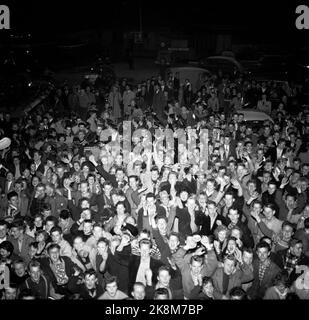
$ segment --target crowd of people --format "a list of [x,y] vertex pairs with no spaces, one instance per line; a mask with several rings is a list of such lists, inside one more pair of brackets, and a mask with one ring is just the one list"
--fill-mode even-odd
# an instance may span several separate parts
[[[290,101],[301,101],[301,87],[293,84],[289,87],[271,82],[260,83],[240,77],[234,79],[219,73],[201,81],[197,87],[188,80],[181,84],[177,74],[154,77],[134,86],[125,79],[117,80],[100,104],[90,85],[59,88],[36,108],[20,118],[15,118],[8,112],[0,113],[0,147],[2,138],[9,138],[10,143],[0,153],[0,299],[94,299],[111,300],[130,299],[201,300],[252,299],[309,299],[309,293],[309,155],[308,151],[309,111]],[[249,105],[272,116],[273,121],[268,120],[258,127],[244,121],[243,108]],[[163,137],[166,129],[173,132],[173,149]],[[185,139],[179,139],[178,130],[185,132]],[[128,140],[132,142],[129,150],[122,145]],[[126,130],[129,122],[132,131]],[[206,131],[207,137],[199,133]]]

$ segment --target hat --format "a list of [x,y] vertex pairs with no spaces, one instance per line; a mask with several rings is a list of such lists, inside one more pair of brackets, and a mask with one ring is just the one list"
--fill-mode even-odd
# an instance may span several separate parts
[[131,224],[127,223],[122,227],[122,231],[125,231],[126,230],[130,232],[130,233],[133,237],[137,237],[138,235],[138,229],[134,226]]

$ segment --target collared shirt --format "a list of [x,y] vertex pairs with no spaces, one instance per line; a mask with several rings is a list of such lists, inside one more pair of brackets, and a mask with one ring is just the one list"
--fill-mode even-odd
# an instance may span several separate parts
[[0,244],[5,241],[7,241],[7,237],[5,236],[4,238],[0,239]]
[[138,270],[136,278],[136,282],[140,282],[146,285],[146,281],[145,274],[146,270],[150,268],[150,256],[149,259],[144,260],[142,259],[140,260],[140,264]]
[[19,252],[21,252],[22,248],[23,240],[23,236],[21,236],[18,240],[18,244]]

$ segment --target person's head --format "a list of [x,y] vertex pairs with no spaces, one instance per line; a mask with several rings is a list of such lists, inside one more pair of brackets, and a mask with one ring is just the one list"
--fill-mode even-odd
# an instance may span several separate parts
[[191,273],[195,276],[199,275],[203,267],[204,261],[204,259],[200,256],[192,256],[190,260],[190,267]]
[[31,259],[33,259],[36,255],[38,251],[38,243],[34,241],[35,242],[31,242],[29,245],[28,253]]
[[155,290],[154,296],[154,300],[168,300],[170,299],[169,292],[167,288],[159,288]]
[[86,194],[89,190],[89,185],[87,181],[84,181],[80,183],[80,190],[82,194]]
[[138,177],[135,175],[131,175],[131,177],[130,175],[128,179],[129,183],[129,185],[134,191],[137,188],[138,184]]
[[77,235],[77,237],[76,235],[73,241],[73,248],[78,252],[83,249],[84,243],[83,238],[81,236]]
[[175,249],[176,251],[180,243],[179,235],[177,233],[173,232],[171,233],[170,234],[168,238],[168,243],[170,250],[174,251]]
[[132,292],[131,293],[134,300],[144,300],[146,295],[145,289],[145,285],[144,284],[140,282],[135,282],[137,283],[134,283]]
[[243,247],[243,252],[242,257],[244,264],[249,265],[251,265],[253,261],[253,250],[250,248],[245,247],[244,249]]
[[246,290],[244,290],[240,287],[236,287],[232,288],[229,292],[230,301],[231,300],[247,300],[247,295],[245,291]]
[[109,242],[107,238],[102,237],[98,239],[97,243],[96,247],[97,246],[98,253],[102,255],[107,252],[109,246]]
[[13,262],[13,269],[15,274],[19,277],[23,277],[26,273],[26,266],[25,262],[21,259],[18,259]]
[[19,199],[18,195],[16,191],[12,191],[7,194],[8,203],[13,206],[17,208],[18,208],[19,204]]
[[273,284],[281,294],[287,293],[287,291],[289,280],[289,276],[286,270],[283,270],[276,275],[273,280]]
[[234,196],[232,192],[226,192],[225,196],[224,194],[224,200],[225,204],[229,209],[232,206],[235,200]]
[[13,238],[17,240],[18,239],[23,236],[24,232],[24,226],[23,221],[19,220],[21,221],[16,221],[11,224],[10,232]]
[[224,260],[223,269],[225,273],[225,274],[230,275],[234,273],[236,266],[236,260],[234,256],[235,255],[229,255],[224,258]]
[[289,242],[291,239],[294,233],[294,229],[293,224],[292,224],[288,221],[284,221],[282,225],[282,236],[284,241]]
[[97,223],[93,225],[92,234],[95,240],[98,241],[102,236],[103,238],[103,227],[99,224]]
[[48,238],[48,234],[45,230],[41,229],[37,231],[36,230],[35,237],[35,241],[39,243],[41,242],[45,242]]
[[160,234],[165,235],[166,235],[167,231],[167,218],[164,216],[158,216],[157,218],[156,216],[156,221],[158,229],[160,233]]
[[140,239],[139,245],[141,256],[142,259],[146,259],[150,257],[150,253],[152,246],[152,242],[150,240],[146,239],[142,239],[141,241]]
[[49,203],[45,203],[42,208],[42,212],[41,213],[45,220],[46,222],[47,217],[50,217],[52,212],[51,204]]
[[268,193],[272,195],[273,194],[276,192],[277,188],[276,182],[274,181],[270,181],[268,184]]
[[191,195],[187,200],[186,206],[187,206],[189,210],[195,210],[196,206],[196,199],[194,195]]
[[47,183],[45,186],[45,194],[48,196],[53,196],[55,193],[55,188],[54,184],[50,183]]
[[47,250],[48,252],[48,254],[52,262],[55,263],[59,261],[60,255],[60,246],[58,244],[54,243],[53,243],[49,245]]
[[52,228],[50,232],[51,237],[53,242],[57,244],[58,244],[62,241],[63,237],[63,235],[61,227],[57,226],[56,226]]
[[156,167],[152,167],[151,170],[151,178],[153,181],[157,181],[159,177],[160,173],[158,167],[154,166]]
[[110,297],[115,297],[116,294],[118,289],[117,278],[118,277],[113,276],[107,279],[106,280],[105,288],[107,293]]
[[68,222],[71,215],[69,210],[68,209],[64,209],[60,212],[59,217],[59,222],[64,225],[66,225]]
[[216,214],[217,208],[216,203],[214,201],[208,200],[207,203],[207,209],[210,216],[214,216]]
[[35,191],[36,189],[37,198],[39,199],[43,199],[45,196],[45,187],[43,183],[40,183],[36,186]]
[[84,279],[85,287],[89,290],[95,289],[98,282],[97,274],[95,270],[91,269],[87,270],[86,270],[84,274]]
[[56,217],[52,216],[48,216],[45,220],[45,231],[50,234],[50,233],[53,228],[53,227],[57,226],[58,222]]
[[204,276],[202,280],[202,291],[205,295],[209,297],[213,297],[213,295],[214,287],[212,278],[207,276]]
[[40,161],[42,156],[42,152],[40,151],[35,151],[33,155],[33,159],[35,162],[39,162]]
[[243,235],[243,233],[241,229],[237,226],[234,226],[230,231],[230,236],[235,238],[236,239],[241,240]]
[[4,242],[0,243],[0,258],[3,259],[9,259],[11,256],[14,250],[14,248],[13,244],[9,241],[2,241]]
[[227,228],[223,225],[219,225],[221,226],[218,226],[215,230],[214,234],[215,238],[221,242],[222,242],[227,238],[228,232]]
[[227,239],[227,243],[226,247],[228,251],[230,254],[234,253],[237,247],[237,239],[231,236]]
[[290,244],[290,252],[295,256],[299,258],[302,255],[303,251],[303,244],[301,240],[299,240],[293,239]]
[[39,262],[35,260],[33,260],[29,262],[28,268],[28,272],[32,281],[37,282],[39,282],[40,277],[42,273],[41,268],[41,266]]
[[270,254],[271,248],[270,246],[267,242],[263,241],[262,241],[257,244],[256,249],[257,255],[261,263],[267,262],[265,261],[268,260]]
[[171,276],[170,272],[169,267],[165,266],[161,266],[158,271],[157,280],[159,285],[165,287],[169,287],[170,281],[171,280]]
[[236,225],[238,223],[239,219],[240,216],[237,208],[235,207],[231,207],[228,211],[228,217],[232,223]]
[[118,181],[123,181],[125,176],[124,172],[122,168],[117,168],[115,174],[117,182]]
[[116,205],[116,209],[117,215],[121,215],[125,214],[125,203],[122,201],[118,202]]
[[0,220],[0,240],[5,238],[7,236],[8,230],[8,222],[4,221],[5,220]]
[[164,206],[168,206],[169,200],[169,196],[167,192],[168,191],[163,190],[165,191],[161,191],[160,194],[160,201]]
[[92,233],[93,225],[93,221],[90,219],[85,219],[83,225],[83,233],[86,235],[90,235]]
[[267,221],[268,219],[268,221],[272,220],[272,219],[275,214],[275,206],[271,203],[269,204],[267,204],[264,206],[263,213]]
[[34,224],[36,228],[41,228],[43,225],[43,216],[40,214],[36,214],[34,218]]
[[296,203],[296,196],[292,194],[287,194],[285,202],[287,207],[290,211],[290,209],[295,209]]

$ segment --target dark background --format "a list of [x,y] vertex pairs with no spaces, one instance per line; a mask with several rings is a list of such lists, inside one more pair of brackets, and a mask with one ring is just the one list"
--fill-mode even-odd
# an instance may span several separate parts
[[277,1],[273,0],[249,1],[192,0],[188,1],[162,0],[151,1],[147,0],[78,1],[26,1],[15,0],[3,3],[9,5],[11,12],[11,29],[15,31],[32,32],[33,36],[46,39],[53,38],[59,33],[82,30],[86,28],[97,28],[113,26],[117,28],[139,28],[139,7],[142,7],[143,27],[150,27],[171,26],[189,32],[201,30],[210,24],[229,25],[237,32],[245,33],[253,41],[257,38],[262,38],[266,41],[275,41],[283,44],[300,42],[307,43],[309,36],[309,30],[296,30],[295,25],[295,9],[297,5],[306,3],[291,0]]

